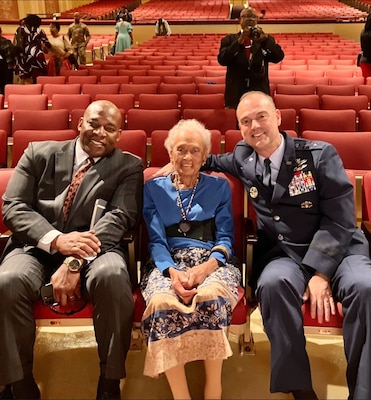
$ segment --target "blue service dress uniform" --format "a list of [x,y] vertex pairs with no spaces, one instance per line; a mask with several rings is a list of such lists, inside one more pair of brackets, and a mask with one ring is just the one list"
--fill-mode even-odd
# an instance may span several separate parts
[[258,156],[252,148],[244,142],[238,142],[233,153],[210,156],[204,168],[228,172],[240,178],[249,194],[249,199],[257,214],[258,242],[254,256],[253,274],[251,284],[260,303],[263,322],[271,344],[271,392],[289,392],[295,390],[306,390],[312,387],[309,360],[306,352],[301,307],[303,294],[310,278],[316,270],[330,277],[334,300],[342,302],[344,317],[343,327],[344,347],[348,363],[347,378],[350,399],[371,399],[371,267],[368,243],[362,231],[355,226],[353,189],[344,169],[340,158],[332,145],[322,142],[314,142],[291,137],[282,132],[285,142],[284,155],[273,190],[264,186],[256,175],[256,162]]

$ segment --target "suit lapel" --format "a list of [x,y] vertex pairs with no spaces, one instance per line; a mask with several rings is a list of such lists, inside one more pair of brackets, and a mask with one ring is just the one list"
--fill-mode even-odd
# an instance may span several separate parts
[[55,193],[56,193],[54,209],[55,211],[55,219],[61,227],[63,225],[63,221],[62,210],[64,201],[70,184],[73,171],[75,141],[71,141],[68,145],[61,149],[61,151],[56,153],[55,158]]

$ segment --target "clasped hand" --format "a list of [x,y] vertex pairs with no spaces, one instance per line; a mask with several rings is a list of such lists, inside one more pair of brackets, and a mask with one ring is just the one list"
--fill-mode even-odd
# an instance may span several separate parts
[[52,242],[51,247],[58,252],[64,255],[68,256],[72,256],[80,258],[96,257],[98,253],[102,250],[100,249],[101,243],[96,235],[94,230],[88,230],[90,231],[80,232],[75,231],[68,233],[63,233],[60,235]]
[[171,267],[169,270],[171,281],[172,287],[175,292],[182,300],[186,305],[190,304],[193,298],[197,293],[197,287],[205,280],[206,276],[201,264],[185,271],[181,271]]
[[309,300],[310,304],[310,314],[313,319],[317,318],[318,322],[321,323],[323,322],[323,317],[327,323],[330,319],[330,315],[334,315],[336,311],[334,299],[333,299],[330,285],[329,280],[326,276],[318,272],[309,280],[308,285],[303,295],[303,300],[305,301]]

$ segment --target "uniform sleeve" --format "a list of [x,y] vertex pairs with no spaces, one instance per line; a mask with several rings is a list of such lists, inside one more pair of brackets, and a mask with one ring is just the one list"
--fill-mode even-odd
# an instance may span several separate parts
[[308,249],[303,259],[303,264],[307,265],[331,277],[348,250],[353,236],[356,229],[355,224],[354,205],[353,188],[347,176],[342,164],[341,160],[333,146],[327,144],[314,159],[316,169],[317,182],[319,189],[319,204],[321,216],[320,223],[311,241]]

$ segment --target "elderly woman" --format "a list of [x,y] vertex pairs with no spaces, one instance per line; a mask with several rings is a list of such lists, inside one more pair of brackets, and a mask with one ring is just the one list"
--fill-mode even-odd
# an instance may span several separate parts
[[240,279],[240,272],[231,262],[232,257],[233,227],[230,186],[226,180],[199,172],[210,150],[210,132],[196,120],[182,120],[170,130],[165,143],[175,172],[165,177],[159,177],[147,182],[144,188],[144,206],[143,213],[148,229],[151,262],[147,266],[141,285],[143,295],[147,306],[143,316],[142,329],[148,345],[144,371],[145,375],[155,377],[164,372],[167,377],[174,399],[191,399],[184,368],[186,363],[197,360],[204,360],[206,375],[204,399],[220,399],[222,391],[221,376],[223,360],[232,355],[227,336],[227,329],[230,323],[232,311],[237,301],[237,289]]

